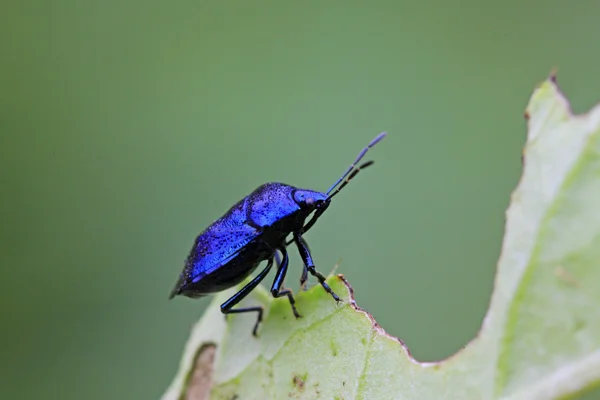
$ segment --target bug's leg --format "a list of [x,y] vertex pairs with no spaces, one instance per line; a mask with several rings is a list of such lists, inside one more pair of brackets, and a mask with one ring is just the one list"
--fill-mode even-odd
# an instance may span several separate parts
[[[306,281],[308,281],[308,268],[306,262],[304,265],[304,270],[302,270],[302,274],[300,277],[300,287],[304,290],[306,290]],[[302,236],[298,236],[300,241],[308,254],[311,260],[312,260],[312,256],[310,254],[310,249],[308,245]],[[302,261],[304,261],[304,257],[303,256]]]
[[302,259],[309,273],[317,278],[325,290],[338,302],[340,301],[340,298],[336,295],[325,281],[326,279],[323,275],[316,271],[313,260],[306,242],[299,233],[294,233],[294,240],[297,246],[300,253]]
[[302,234],[306,233],[316,222],[320,217],[326,211],[330,204],[331,203],[324,203],[323,205],[316,210],[313,216],[309,222],[302,228]]
[[300,288],[302,291],[306,291],[307,289],[307,285],[306,285],[308,278],[308,269],[305,264],[304,266],[301,277],[300,278]]
[[274,298],[278,298],[280,297],[287,296],[291,305],[293,313],[296,318],[299,318],[300,316],[295,306],[295,301],[291,289],[282,289],[282,287],[288,267],[289,263],[289,259],[287,251],[284,246],[279,249],[282,254],[282,259],[278,266],[277,272],[271,288],[271,293]]
[[[300,290],[305,291],[307,290],[308,270],[307,266],[304,262],[303,269],[300,279]],[[300,239],[303,241],[304,245],[310,254],[310,250],[307,243],[305,242],[303,238]]]
[[[302,291],[306,291],[307,289],[306,283],[308,279],[308,270],[304,264],[302,274],[300,280],[300,290]],[[281,257],[280,257],[278,252],[276,250],[275,255],[275,261],[278,268],[278,269],[282,262]],[[294,239],[291,239],[290,241],[286,243],[286,246],[294,241]]]
[[[283,260],[282,261],[282,256],[275,250],[274,254],[275,264],[277,268],[278,269],[279,269],[281,265]],[[284,251],[280,250],[282,253],[283,255],[283,252]]]
[[263,312],[263,307],[259,306],[232,309],[232,307],[236,305],[252,291],[265,277],[269,272],[273,264],[273,259],[271,258],[264,270],[260,272],[257,276],[239,291],[221,305],[221,312],[226,315],[231,314],[251,312],[257,312],[258,314],[257,319],[252,332],[254,336],[257,336],[257,329],[262,320]]
[[[309,222],[304,225],[300,233],[298,234],[303,234],[307,232],[316,222],[320,217],[326,210],[329,207],[330,203],[324,203],[321,207],[316,210],[313,216],[309,221]],[[296,240],[293,238],[286,242],[286,246],[290,244]]]
[[[302,274],[301,279],[300,278],[301,286],[300,284],[302,290],[306,291],[305,281],[306,282],[308,278],[308,271],[306,267],[307,266],[304,266]],[[282,258],[276,250],[275,255],[275,264],[278,270],[279,270],[280,267],[282,263]],[[283,254],[284,250],[280,250]]]

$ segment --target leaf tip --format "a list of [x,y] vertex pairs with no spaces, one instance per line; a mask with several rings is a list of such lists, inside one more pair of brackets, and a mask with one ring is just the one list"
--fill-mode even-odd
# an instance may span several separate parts
[[547,122],[553,125],[566,120],[573,115],[570,104],[566,97],[562,92],[557,82],[557,68],[553,68],[548,77],[542,83],[537,86],[530,98],[525,111],[525,117],[527,121],[528,129],[528,141],[535,140]]
[[552,81],[555,84],[557,84],[557,80],[558,68],[557,66],[554,66],[551,70],[548,77],[548,80]]

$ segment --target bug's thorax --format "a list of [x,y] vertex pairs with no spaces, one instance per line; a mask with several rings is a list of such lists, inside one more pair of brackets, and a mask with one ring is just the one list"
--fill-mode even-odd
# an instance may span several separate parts
[[259,187],[248,196],[245,205],[246,218],[249,224],[262,229],[269,227],[279,230],[283,229],[288,231],[288,233],[294,230],[294,224],[301,224],[307,216],[315,210],[318,205],[325,201],[326,197],[323,193],[309,190],[301,189],[282,183],[267,183]]

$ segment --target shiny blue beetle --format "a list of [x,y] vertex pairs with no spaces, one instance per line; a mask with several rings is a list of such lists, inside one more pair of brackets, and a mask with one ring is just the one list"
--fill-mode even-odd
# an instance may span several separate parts
[[[265,183],[232,207],[198,236],[186,260],[184,269],[169,298],[179,295],[196,298],[222,291],[240,283],[254,271],[262,261],[267,261],[266,267],[244,287],[221,305],[222,314],[253,312],[258,314],[253,330],[255,337],[263,315],[262,306],[233,308],[259,284],[271,270],[278,250],[281,254],[275,278],[271,287],[271,293],[275,298],[287,296],[295,318],[300,317],[291,290],[284,288],[283,284],[289,263],[287,246],[293,242],[297,247],[305,266],[300,281],[301,287],[305,286],[309,273],[317,278],[322,286],[336,301],[340,300],[325,281],[325,277],[316,270],[309,248],[303,236],[324,212],[330,204],[331,200],[359,171],[374,163],[369,161],[357,166],[368,150],[385,137],[385,131],[376,137],[361,151],[356,159],[338,180],[324,193],[306,189],[301,189],[281,183]],[[291,233],[293,239],[285,241]],[[312,218],[305,223],[313,212]]]

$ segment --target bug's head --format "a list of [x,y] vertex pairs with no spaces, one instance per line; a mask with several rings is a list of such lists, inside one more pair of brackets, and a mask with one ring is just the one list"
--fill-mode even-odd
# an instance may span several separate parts
[[298,206],[302,209],[311,211],[322,207],[328,205],[329,201],[327,194],[315,191],[299,189],[294,191],[293,195],[293,199]]

